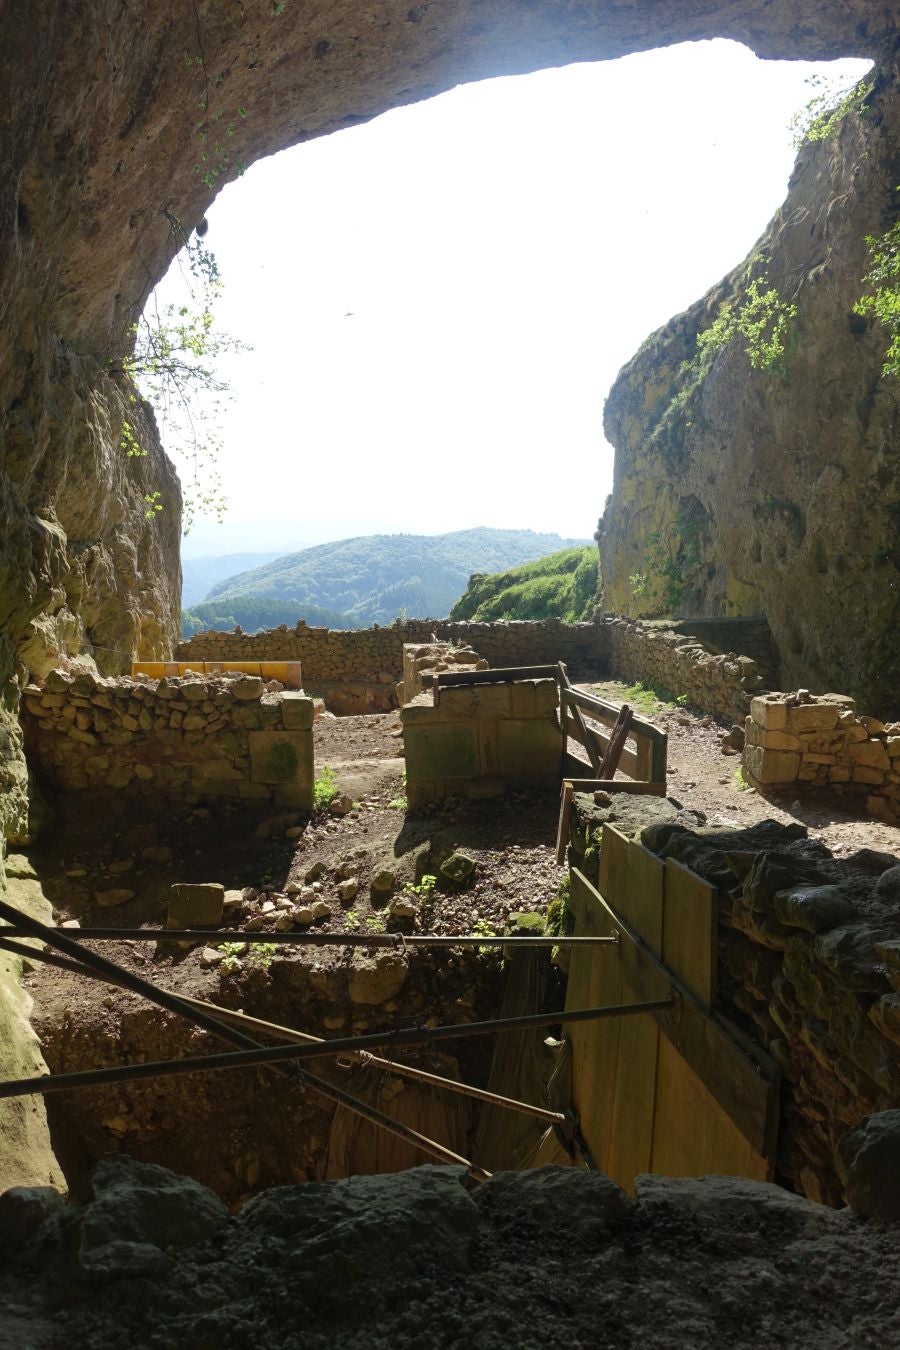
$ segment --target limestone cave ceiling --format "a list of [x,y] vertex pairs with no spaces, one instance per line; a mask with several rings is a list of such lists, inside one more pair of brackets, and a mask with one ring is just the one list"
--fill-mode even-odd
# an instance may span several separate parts
[[[131,389],[110,368],[146,298],[220,189],[256,159],[467,82],[579,61],[596,61],[672,43],[723,37],[744,42],[764,58],[827,59],[851,55],[875,59],[883,73],[870,144],[847,142],[839,160],[807,170],[800,208],[840,239],[824,271],[799,226],[775,230],[772,247],[821,299],[809,323],[826,337],[812,350],[815,361],[845,362],[846,322],[865,265],[864,234],[880,227],[898,179],[892,97],[898,28],[889,0],[684,0],[422,0],[159,0],[151,5],[119,0],[0,0],[0,348],[0,626],[0,681],[47,669],[64,653],[91,652],[106,670],[121,669],[133,655],[164,656],[179,630],[179,485],[148,414],[142,434],[145,457],[127,460],[119,443]],[[786,610],[782,580],[762,547],[755,575],[741,579],[747,543],[738,519],[731,536],[712,540],[709,566],[719,579],[707,592],[704,611],[712,613],[729,578],[738,577],[744,613],[776,613],[775,639],[801,663],[820,615],[807,602],[830,567],[842,595],[866,597],[865,624],[879,639],[856,668],[844,660],[846,611],[831,605],[813,675],[850,692],[888,685],[894,644],[880,640],[894,625],[879,573],[846,567],[854,540],[833,564],[826,545],[797,557],[793,537],[781,541],[783,573],[803,580],[802,601]],[[813,395],[790,421],[793,391],[770,398],[774,443],[814,444],[840,462],[832,477],[850,482],[869,462],[881,477],[862,490],[850,533],[863,531],[870,558],[894,557],[888,540],[897,463],[892,447],[893,397],[877,392],[881,355],[871,335],[858,342],[849,383],[832,400],[862,411],[843,438],[854,445],[853,455],[823,441]],[[782,485],[777,468],[753,462],[756,424],[743,387],[723,402],[728,419],[720,444],[733,443],[736,414],[745,405],[748,474],[780,502],[796,489],[799,522],[821,465],[805,467],[803,483]],[[717,528],[733,505],[718,498],[697,470],[683,488]],[[640,532],[625,519],[606,530],[619,573]],[[291,219],[260,219],[247,249],[264,249],[272,231],[302,235]],[[668,487],[656,465],[646,484],[662,499]],[[159,498],[167,509],[148,522],[146,501]],[[695,468],[720,449],[686,454]]]
[[[670,0],[467,0],[300,3],[296,0],[166,0],[148,7],[114,0],[40,0],[27,6],[8,0],[0,8],[4,56],[3,105],[8,111],[3,132],[2,226],[4,310],[10,303],[10,287],[24,286],[51,309],[53,328],[67,339],[103,342],[163,274],[176,245],[164,211],[193,227],[220,187],[244,165],[292,144],[371,118],[388,108],[428,97],[460,83],[572,62],[603,59],[674,42],[726,37],[747,43],[762,57],[822,59],[850,55],[874,56],[895,34],[894,5],[862,0],[770,4],[768,0],[671,4]],[[210,159],[199,172],[200,133],[208,122]],[[259,221],[258,247],[269,230],[291,228],[291,221]]]

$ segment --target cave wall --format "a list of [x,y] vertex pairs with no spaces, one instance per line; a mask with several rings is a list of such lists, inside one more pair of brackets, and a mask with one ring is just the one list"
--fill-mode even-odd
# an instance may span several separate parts
[[[900,202],[900,108],[896,96],[899,67],[892,56],[877,66],[876,88],[863,112],[848,114],[833,137],[802,148],[785,203],[747,259],[697,304],[653,335],[620,374],[608,398],[605,428],[616,449],[615,488],[599,529],[604,606],[634,615],[671,611],[674,600],[662,574],[675,561],[676,614],[767,616],[779,656],[781,686],[849,692],[876,715],[895,717],[900,713],[900,458],[897,441],[900,383],[881,374],[888,338],[883,326],[854,314],[868,262],[866,235],[879,235],[895,223]],[[797,304],[782,369],[753,369],[739,337],[720,350],[705,376],[695,383],[684,367],[697,356],[697,334],[711,324],[721,303],[741,296],[754,256],[784,300]],[[673,545],[662,560],[654,536]],[[681,522],[681,538],[671,532]]]
[[[145,413],[144,459],[125,459],[118,442],[128,389],[110,372],[133,320],[180,245],[173,220],[192,230],[221,186],[256,158],[468,81],[579,60],[594,60],[682,40],[729,36],[772,58],[875,55],[888,49],[895,28],[891,4],[824,0],[810,6],[728,3],[591,3],[573,0],[534,4],[512,0],[361,4],[356,0],[301,7],[293,1],[164,0],[149,11],[113,0],[38,0],[0,8],[2,122],[0,129],[0,315],[8,341],[0,347],[0,490],[4,527],[0,551],[0,684],[5,686],[2,736],[15,752],[14,711],[26,668],[37,674],[60,653],[93,649],[101,667],[111,671],[139,647],[143,656],[164,655],[177,630],[179,507],[178,485]],[[159,491],[164,512],[147,521],[144,495]]]
[[[27,840],[26,779],[17,714],[23,684],[67,653],[87,652],[107,671],[122,667],[131,653],[165,656],[177,633],[180,489],[146,410],[139,410],[144,458],[127,459],[119,443],[130,391],[113,370],[129,328],[177,250],[179,226],[192,230],[222,185],[259,157],[469,81],[576,61],[603,59],[673,42],[724,36],[743,41],[764,57],[886,56],[896,33],[891,0],[817,0],[772,5],[766,0],[611,0],[383,0],[298,4],[296,0],[160,0],[151,7],[120,0],[5,0],[0,10],[0,280],[0,707],[0,827],[7,838]],[[885,140],[867,145],[846,143],[845,170],[821,184],[856,192],[854,175],[871,184],[866,214],[832,206],[848,233],[884,217],[897,177]],[[859,644],[864,675],[882,650],[887,606],[866,599],[861,617],[871,634]],[[882,453],[877,433],[887,425],[877,392],[858,449]],[[765,408],[757,386],[733,369],[729,378],[740,407]],[[844,298],[817,316],[827,324],[846,320]],[[159,491],[164,511],[148,521],[145,497]],[[775,612],[769,616],[780,645],[806,639],[778,631]],[[283,222],[262,221],[253,248]],[[823,499],[843,503],[851,492],[840,485]],[[804,444],[816,439],[819,423],[812,417]],[[856,693],[860,681],[848,678],[839,683]],[[822,639],[822,662],[833,647]],[[854,163],[864,147],[872,159]]]

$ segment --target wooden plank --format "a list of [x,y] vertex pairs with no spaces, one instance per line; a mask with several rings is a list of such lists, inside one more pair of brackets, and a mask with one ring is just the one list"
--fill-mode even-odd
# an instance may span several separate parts
[[[777,1121],[778,1071],[762,1050],[752,1060],[693,994],[662,964],[639,935],[577,869],[572,869],[572,895],[576,898],[587,922],[593,910],[598,932],[609,931],[609,926],[619,934],[618,954],[624,980],[637,1000],[651,1000],[675,995],[676,1004],[652,1014],[666,1036],[695,1071],[709,1092],[729,1115],[755,1152],[769,1158],[774,1148]],[[606,894],[616,893],[608,888],[611,871],[607,871]],[[611,868],[616,859],[609,854],[607,868]],[[601,870],[606,851],[605,840],[601,853]]]
[[573,793],[572,783],[564,780],[561,791],[561,798],[556,847],[556,860],[559,865],[564,862],[569,839],[570,825],[570,816]]
[[660,1035],[656,1088],[656,1108],[653,1147],[648,1171],[673,1176],[735,1175],[770,1181],[774,1173],[773,1161],[756,1150],[694,1071],[665,1036]]
[[[618,705],[611,704],[584,693],[580,690],[574,688],[567,691],[567,699],[571,704],[575,704],[597,720],[609,724],[614,724],[619,711]],[[632,734],[639,732],[648,740],[664,744],[667,740],[667,733],[648,720],[638,715],[633,715]]]
[[438,672],[433,683],[441,688],[502,683],[510,683],[520,680],[544,678],[558,679],[558,665],[548,665],[499,668],[477,671]]
[[667,733],[662,733],[662,740],[656,739],[652,741],[651,750],[651,763],[649,777],[651,781],[666,783],[667,776]]
[[[670,1175],[697,1176],[711,1172],[744,1175],[766,1180],[771,1174],[771,1165],[751,1145],[675,1047],[665,1040],[660,1049],[657,1082],[657,1126],[651,1170]],[[706,1007],[712,1007],[716,989],[717,896],[714,887],[671,858],[665,862],[665,902],[662,960]]]
[[716,984],[717,896],[716,888],[672,858],[665,861],[665,910],[661,956],[663,961],[705,1007],[710,1008],[715,998]]
[[601,758],[595,743],[590,737],[582,714],[577,705],[567,703],[567,697],[572,692],[566,668],[562,662],[558,664],[558,676],[560,684],[560,704],[570,712],[578,730],[576,737],[587,751],[593,771],[600,777]]
[[[637,742],[638,748],[643,744],[645,748],[643,758],[639,758],[639,750],[631,750],[626,744],[621,753],[619,767],[623,773],[627,773],[634,779],[649,779],[650,747],[649,742],[641,742],[639,738]],[[587,736],[593,739],[601,758],[605,755],[609,742],[609,738],[594,728],[585,726]],[[581,743],[578,725],[572,715],[571,709],[567,709],[566,731],[572,738]],[[610,776],[603,774],[601,765],[600,776]],[[646,770],[642,770],[642,764],[647,766]]]
[[621,707],[617,720],[609,738],[605,754],[598,775],[599,777],[614,778],[622,755],[632,718],[632,709],[626,704]]
[[[633,1194],[635,1176],[651,1170],[655,1128],[658,1056],[660,1033],[655,1020],[649,1014],[624,1018],[621,1023],[607,1174]],[[662,947],[664,902],[664,866],[658,858],[636,842],[628,842],[625,851],[624,890],[615,893],[622,915],[643,936],[651,950],[658,956]],[[622,981],[623,1002],[633,1001],[631,988]]]
[[[567,1030],[572,1048],[572,1100],[588,1147],[599,1168],[606,1171],[608,1164],[620,1028],[619,1018],[596,1022],[574,1024]],[[567,1008],[606,1006],[621,1002],[621,972],[614,947],[573,948],[567,994]],[[576,932],[585,935],[605,935],[604,916],[594,907],[581,905],[573,890]]]

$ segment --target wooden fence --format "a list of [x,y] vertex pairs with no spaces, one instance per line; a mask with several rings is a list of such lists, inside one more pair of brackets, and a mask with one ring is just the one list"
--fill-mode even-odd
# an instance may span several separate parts
[[[572,688],[566,682],[561,685],[561,716],[566,734],[584,747],[597,777],[609,745],[611,731],[619,717],[620,709],[618,705]],[[632,780],[665,786],[667,763],[667,733],[648,720],[632,713],[628,729],[628,739],[618,758],[618,768]],[[567,753],[563,775],[585,778],[583,761]],[[586,719],[610,728],[610,734],[591,726]]]
[[629,1191],[639,1173],[691,1176],[725,1174],[768,1180],[772,1177],[777,1131],[779,1071],[770,1057],[715,1011],[717,899],[714,887],[673,860],[661,860],[608,825],[603,834],[599,892],[577,869],[572,872],[571,902],[578,936],[617,934],[617,945],[572,951],[566,1008],[612,1005],[670,997],[671,1005],[654,1013],[573,1025],[569,1031],[573,1052],[573,1101],[585,1140],[598,1167]]

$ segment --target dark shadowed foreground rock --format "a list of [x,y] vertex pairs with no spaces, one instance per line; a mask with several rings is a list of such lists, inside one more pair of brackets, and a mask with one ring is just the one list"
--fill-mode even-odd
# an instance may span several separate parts
[[[403,1173],[281,1188],[262,1193],[228,1221],[209,1191],[163,1170],[118,1160],[100,1165],[93,1179],[93,1198],[84,1206],[49,1204],[43,1192],[31,1207],[18,1196],[12,1207],[24,1216],[20,1244],[0,1271],[0,1348],[47,1350],[86,1346],[94,1350],[258,1350],[262,1347],[320,1350],[542,1350],[555,1343],[581,1350],[701,1350],[818,1347],[823,1350],[900,1344],[900,1311],[885,1285],[896,1260],[897,1226],[867,1223],[848,1210],[829,1210],[772,1186],[728,1178],[641,1178],[633,1201],[604,1176],[551,1166],[524,1173],[501,1173],[473,1192],[465,1187],[463,1170],[426,1165]],[[100,1238],[86,1266],[73,1270],[72,1249],[91,1232]]]
[[849,1203],[854,1211],[863,1216],[886,1220],[896,1223],[900,1222],[900,1110],[886,1110],[867,1117],[841,1140],[840,1153],[845,1172],[843,1179]]

